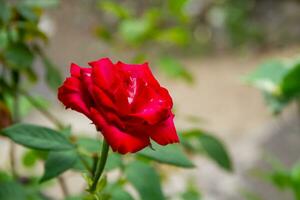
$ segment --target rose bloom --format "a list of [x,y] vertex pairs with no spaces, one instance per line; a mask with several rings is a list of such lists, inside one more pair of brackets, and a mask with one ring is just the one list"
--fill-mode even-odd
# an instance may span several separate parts
[[58,90],[58,99],[67,107],[82,113],[92,120],[96,127],[103,135],[105,139],[114,151],[124,154],[129,152],[134,153],[150,145],[150,139],[161,145],[165,145],[179,142],[173,120],[174,116],[171,110],[173,105],[172,100],[167,90],[160,85],[153,75],[147,63],[143,64],[127,64],[120,62],[113,64],[109,58],[103,58],[97,61],[89,62],[90,68],[84,68],[72,63],[70,71],[71,76],[66,79],[63,84]]

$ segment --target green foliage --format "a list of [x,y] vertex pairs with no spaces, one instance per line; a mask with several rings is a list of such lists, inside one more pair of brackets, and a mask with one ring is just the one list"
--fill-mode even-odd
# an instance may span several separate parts
[[46,161],[45,166],[44,174],[40,181],[43,182],[47,181],[58,176],[67,170],[72,168],[75,165],[78,158],[77,154],[74,150],[71,150],[67,151],[52,151],[50,152]]
[[[40,46],[42,42],[46,43],[48,40],[47,35],[39,27],[40,20],[43,13],[43,9],[55,6],[58,2],[58,0],[39,0],[35,1],[31,0],[24,0],[16,2],[0,0],[0,65],[7,71],[14,70],[20,73],[26,74],[28,81],[32,82],[39,79],[33,66],[34,61],[39,57],[44,62],[45,68],[45,78],[49,87],[56,90],[58,85],[61,83],[61,78],[56,68],[43,52],[42,48]],[[5,79],[9,79],[6,74]]]
[[168,74],[173,77],[177,78],[180,77],[184,79],[189,82],[192,82],[193,80],[193,78],[191,74],[184,68],[180,62],[173,58],[169,57],[162,57],[159,61],[157,65]]
[[60,133],[52,129],[47,128],[39,126],[26,124],[17,124],[12,126],[11,126],[1,131],[1,135],[2,134],[8,137],[15,142],[30,148],[41,150],[49,150],[56,151],[73,149],[75,147],[68,141],[69,140]]
[[281,112],[285,106],[294,101],[298,101],[300,96],[300,64],[298,58],[293,61],[286,62],[279,60],[273,60],[266,62],[260,66],[253,72],[246,77],[246,82],[256,87],[262,91],[265,98],[266,102],[273,113],[277,114]]
[[7,199],[14,200],[26,200],[26,193],[25,189],[21,186],[21,184],[16,182],[12,180],[8,181],[0,181],[0,200],[9,200]]
[[274,166],[270,173],[269,171],[268,173],[268,177],[272,184],[281,190],[287,190],[291,191],[294,195],[295,200],[300,200],[300,164],[298,163],[296,163],[292,168],[288,170],[283,168],[281,168]]
[[[159,6],[150,4],[149,7],[141,12],[137,12],[133,7],[128,7],[121,2],[115,1],[99,1],[98,6],[102,13],[106,14],[110,17],[113,18],[115,23],[112,24],[110,20],[106,21],[102,21],[101,26],[98,27],[96,32],[100,39],[112,45],[130,50],[135,52],[131,60],[134,62],[144,62],[148,53],[154,54],[155,57],[159,57],[163,53],[163,49],[175,48],[180,49],[186,47],[190,42],[192,38],[191,28],[189,29],[190,22],[184,12],[184,7],[188,4],[186,0],[169,1],[165,2],[161,1],[157,2]],[[165,57],[161,58],[163,59],[157,58],[158,67],[163,69],[163,71],[167,74],[177,78],[182,78],[191,82],[192,76],[175,58]],[[153,51],[154,47],[158,45],[161,46]]]
[[161,188],[160,180],[158,175],[154,168],[152,166],[142,162],[134,161],[136,162],[129,163],[125,172],[125,174],[128,180],[137,190],[141,198],[141,199],[146,200],[163,200],[165,199],[163,194]]
[[138,151],[138,155],[148,158],[152,160],[158,161],[158,162],[172,165],[180,167],[189,168],[193,168],[194,164],[188,158],[185,154],[180,146],[176,144],[172,144],[167,146],[161,146],[156,144],[152,144],[153,149],[149,148],[147,148],[139,152]]
[[232,171],[233,169],[232,162],[226,149],[222,142],[218,139],[212,135],[205,132],[201,130],[193,130],[189,131],[186,131],[182,133],[182,143],[188,148],[195,152],[205,152],[207,156],[218,164],[219,166],[228,171]]

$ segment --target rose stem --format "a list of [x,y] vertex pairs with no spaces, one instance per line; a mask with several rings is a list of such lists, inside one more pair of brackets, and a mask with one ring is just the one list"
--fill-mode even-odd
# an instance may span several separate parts
[[92,193],[96,190],[98,182],[104,169],[107,159],[109,150],[109,146],[105,139],[103,141],[102,147],[100,160],[98,162],[96,170],[95,175],[93,178],[93,182],[91,186],[89,191]]
[[61,176],[59,176],[58,179],[58,181],[62,191],[64,197],[68,197],[69,195],[69,191],[66,183],[63,177]]
[[[14,90],[13,97],[13,118],[13,123],[19,123],[20,121],[20,108],[19,93],[20,75],[21,74],[17,71],[13,70],[11,73],[13,82],[13,92]],[[11,166],[12,174],[14,177],[17,177],[16,166],[15,160],[16,160],[15,144],[12,142],[11,141],[10,150],[10,162]]]

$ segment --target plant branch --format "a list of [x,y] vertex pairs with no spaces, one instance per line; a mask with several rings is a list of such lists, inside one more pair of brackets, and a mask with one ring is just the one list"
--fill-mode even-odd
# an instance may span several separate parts
[[[13,123],[19,123],[20,119],[20,108],[19,93],[20,77],[20,73],[17,71],[13,70],[11,73],[13,84]],[[10,162],[11,166],[12,174],[14,177],[17,177],[16,166],[16,158],[15,145],[12,141],[10,147]]]
[[104,169],[107,159],[109,150],[109,146],[107,142],[104,139],[103,142],[102,147],[100,160],[98,162],[95,174],[93,178],[93,182],[89,190],[92,193],[94,193],[97,187],[98,182]]
[[62,192],[65,198],[69,196],[69,192],[67,186],[67,185],[63,177],[61,176],[59,177],[58,178],[58,182],[62,190]]

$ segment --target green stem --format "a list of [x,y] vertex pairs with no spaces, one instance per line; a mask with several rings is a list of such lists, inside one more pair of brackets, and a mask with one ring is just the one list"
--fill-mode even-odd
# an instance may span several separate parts
[[[11,73],[13,84],[13,91],[14,89],[13,98],[13,123],[19,123],[20,121],[20,108],[19,93],[20,77],[20,73],[17,71],[13,70]],[[17,177],[16,166],[16,162],[15,164],[16,158],[15,145],[12,141],[11,143],[10,148],[10,161],[12,173],[14,177]]]
[[104,139],[103,142],[102,147],[100,160],[98,162],[95,174],[93,178],[93,182],[89,190],[92,193],[94,193],[97,187],[98,182],[104,169],[107,159],[109,150],[109,146],[107,142]]

